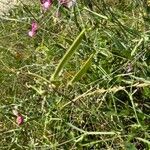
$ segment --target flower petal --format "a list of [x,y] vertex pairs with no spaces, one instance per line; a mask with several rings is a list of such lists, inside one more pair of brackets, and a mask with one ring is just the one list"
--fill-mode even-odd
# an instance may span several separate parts
[[69,8],[73,7],[76,3],[76,0],[59,0],[59,3],[64,6],[68,8]]
[[18,115],[16,121],[17,124],[19,125],[23,124],[24,120],[22,115]]
[[36,34],[36,32],[31,30],[31,31],[28,32],[28,34],[31,38],[32,37]]
[[44,10],[50,9],[49,8],[52,4],[52,0],[40,0],[41,3]]
[[32,29],[30,30],[35,31],[38,29],[38,25],[34,20],[32,23]]

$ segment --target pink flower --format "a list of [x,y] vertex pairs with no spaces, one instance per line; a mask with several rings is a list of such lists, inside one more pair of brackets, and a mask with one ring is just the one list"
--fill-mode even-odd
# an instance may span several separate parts
[[31,29],[28,33],[29,36],[32,37],[36,34],[38,28],[38,24],[34,21],[33,23],[32,21]]
[[29,31],[28,34],[31,38],[32,37],[37,33],[33,31]]
[[36,31],[38,29],[38,25],[34,20],[32,23],[32,29],[30,29]]
[[23,116],[19,113],[16,107],[15,107],[12,112],[13,112],[13,113],[17,118],[16,119],[16,123],[19,125],[23,124],[24,120]]
[[59,3],[64,6],[68,8],[69,8],[73,7],[76,3],[76,0],[59,0]]
[[49,9],[52,4],[52,0],[40,0],[41,3],[44,10],[45,10]]
[[18,125],[22,125],[24,121],[23,117],[20,113],[17,117],[16,122]]

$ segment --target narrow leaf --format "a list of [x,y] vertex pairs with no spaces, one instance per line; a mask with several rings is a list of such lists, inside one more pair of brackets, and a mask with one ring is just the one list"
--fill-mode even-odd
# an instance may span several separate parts
[[138,139],[138,140],[143,142],[149,145],[150,147],[150,141],[139,137],[135,138]]
[[131,53],[131,56],[133,56],[136,52],[138,48],[141,44],[143,42],[143,38],[141,39],[140,40],[137,44],[133,49]]
[[54,75],[53,73],[50,80],[53,81],[57,79],[55,78],[58,78],[59,73],[60,73],[66,64],[74,53],[78,47],[82,40],[86,30],[84,28],[77,37],[72,44],[63,57],[57,67],[54,73]]
[[92,53],[88,59],[81,68],[72,79],[69,83],[69,85],[73,84],[73,83],[78,81],[86,72],[90,66],[92,61],[93,55],[94,57],[95,51],[93,54]]
[[107,20],[108,19],[107,16],[102,15],[95,12],[91,10],[86,7],[84,7],[84,11],[85,10],[89,12],[94,15]]

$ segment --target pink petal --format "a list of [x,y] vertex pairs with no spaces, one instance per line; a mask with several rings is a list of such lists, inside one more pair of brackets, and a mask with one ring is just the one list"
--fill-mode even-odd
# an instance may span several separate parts
[[38,29],[38,25],[37,22],[33,21],[31,25],[31,28],[29,32],[28,33],[29,36],[32,37],[35,35]]
[[16,121],[17,124],[19,125],[23,124],[24,120],[22,115],[18,115]]
[[68,2],[67,7],[70,8],[72,7],[76,4],[76,0],[70,0],[72,1]]
[[32,28],[32,29],[30,30],[35,31],[38,29],[38,24],[36,22],[32,22],[32,26],[31,24]]
[[43,8],[45,10],[49,9],[49,8],[52,4],[52,0],[40,0]]
[[49,2],[45,2],[43,5],[44,8],[47,9],[50,7],[50,3]]
[[64,6],[68,8],[69,8],[73,7],[76,3],[76,0],[59,0],[59,3]]
[[28,32],[28,34],[31,38],[32,37],[37,33],[35,32],[31,30],[31,31]]

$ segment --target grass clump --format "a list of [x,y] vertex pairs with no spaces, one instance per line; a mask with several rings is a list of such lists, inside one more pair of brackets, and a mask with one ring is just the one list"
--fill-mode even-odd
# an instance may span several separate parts
[[[2,29],[0,33],[0,83],[0,93],[1,97],[0,104],[0,132],[1,136],[0,149],[126,149],[138,149],[150,149],[150,128],[149,124],[150,120],[150,72],[149,31],[149,4],[139,0],[127,1],[96,0],[86,2],[82,0],[77,2],[76,6],[70,9],[63,7],[60,8],[61,16],[55,18],[55,14],[58,10],[58,5],[54,0],[54,5],[45,13],[41,12],[39,3],[29,6],[24,4],[16,9],[12,10],[9,16],[5,16],[1,17],[0,28]],[[39,25],[38,31],[32,39],[27,34],[33,20],[37,21]],[[16,122],[16,117],[12,112],[15,106],[24,118],[24,123],[19,126]],[[80,33],[82,33],[82,41],[77,38]],[[52,82],[53,76],[56,80]]]

